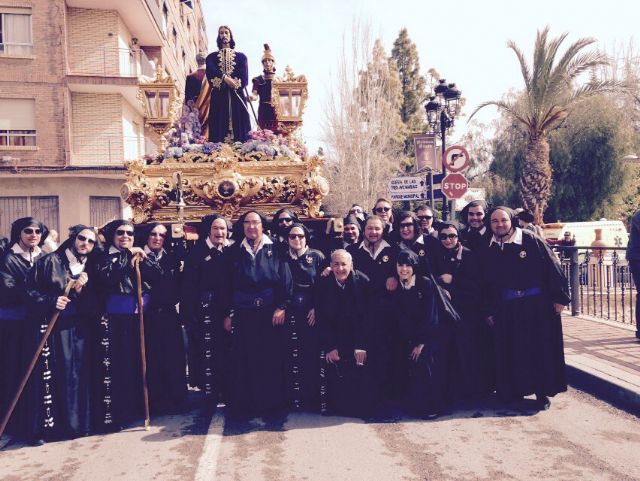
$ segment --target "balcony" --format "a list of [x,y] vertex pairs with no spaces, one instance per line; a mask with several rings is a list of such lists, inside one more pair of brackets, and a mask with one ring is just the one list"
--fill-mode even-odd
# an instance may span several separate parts
[[114,166],[122,166],[124,161],[139,159],[145,152],[145,138],[141,136],[103,135],[82,136],[72,135],[72,145],[71,164],[75,166],[87,165]]
[[79,46],[72,46],[69,51],[69,75],[77,76],[120,77],[137,78],[143,76],[154,78],[155,74],[155,68],[143,50],[100,46],[85,47]]
[[116,10],[133,36],[139,39],[141,45],[156,46],[161,46],[163,43],[162,22],[162,15],[158,6],[155,0],[110,0],[105,2],[104,0],[66,0],[69,7],[89,9],[101,9]]

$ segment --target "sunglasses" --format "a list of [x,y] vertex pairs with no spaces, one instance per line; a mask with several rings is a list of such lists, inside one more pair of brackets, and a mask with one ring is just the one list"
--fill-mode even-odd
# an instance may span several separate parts
[[434,217],[433,216],[427,215],[421,215],[416,217],[420,220],[430,220]]
[[21,231],[24,233],[29,235],[34,234],[39,235],[41,234],[41,230],[37,228],[25,228]]
[[285,223],[292,222],[293,220],[293,219],[289,217],[284,217],[286,218],[280,218],[278,221],[279,225],[281,223]]
[[392,209],[389,207],[378,207],[373,210],[377,213],[388,212]]
[[400,229],[406,228],[407,229],[411,227],[413,227],[413,223],[400,223],[399,228],[400,226]]
[[458,238],[458,235],[456,234],[450,233],[452,234],[441,234],[437,237],[441,240],[448,240],[446,239],[452,240]]
[[158,232],[151,232],[150,235],[152,237],[157,237],[166,238],[167,234],[165,231],[164,233]]
[[348,212],[351,214],[358,214],[363,212],[362,209],[353,209]]
[[134,233],[135,232],[131,230],[119,229],[117,230],[116,231],[116,235],[121,236],[125,236],[133,237]]
[[305,235],[303,234],[290,234],[289,233],[288,238],[292,240],[298,239],[302,239],[305,238]]
[[76,238],[82,242],[87,242],[92,245],[96,243],[96,240],[94,239],[89,238],[83,235],[78,234],[76,237]]

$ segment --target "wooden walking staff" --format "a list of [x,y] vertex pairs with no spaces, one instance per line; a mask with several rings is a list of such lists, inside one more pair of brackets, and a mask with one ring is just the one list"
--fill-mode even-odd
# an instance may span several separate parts
[[[33,371],[40,355],[62,311],[60,310],[56,310],[49,322],[42,338],[30,363],[23,377],[16,393],[7,411],[4,416],[0,425],[0,437],[2,436],[20,398]],[[66,285],[63,296],[68,297],[69,294],[75,282],[76,281],[70,280]]]
[[139,317],[140,344],[142,375],[145,421],[144,425],[146,430],[150,430],[150,416],[149,401],[147,377],[146,352],[144,326],[144,312],[142,289],[142,281],[140,269],[141,256],[136,256],[134,260],[137,280],[137,293]]

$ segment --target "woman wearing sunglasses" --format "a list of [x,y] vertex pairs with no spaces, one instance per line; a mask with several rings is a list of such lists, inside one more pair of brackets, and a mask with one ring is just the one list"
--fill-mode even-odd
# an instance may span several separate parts
[[315,281],[327,265],[324,255],[320,251],[308,248],[309,231],[302,223],[295,223],[289,229],[287,235],[289,248],[285,257],[289,265],[293,282],[293,295],[291,304],[287,312],[287,320],[286,324],[288,345],[287,366],[287,391],[291,406],[296,410],[305,409],[317,412],[319,408],[320,382],[320,361],[319,357],[320,349],[318,329],[316,325],[315,302]]
[[95,287],[101,298],[102,311],[98,326],[96,359],[97,363],[97,387],[95,399],[96,427],[98,431],[117,431],[141,415],[142,407],[142,391],[139,325],[139,309],[137,297],[137,279],[134,258],[139,259],[142,282],[143,307],[146,311],[152,286],[164,272],[155,258],[146,254],[142,248],[133,246],[134,236],[134,225],[128,220],[114,220],[102,228],[106,243],[106,250],[97,261],[95,279]]
[[455,327],[455,363],[452,373],[452,385],[457,395],[462,398],[477,398],[490,393],[493,389],[493,354],[491,332],[487,325],[482,319],[479,311],[482,304],[479,266],[477,254],[462,245],[459,238],[458,226],[450,222],[441,222],[438,229],[438,235],[442,248],[440,255],[434,258],[433,266],[435,279],[450,295],[452,303],[462,320]]
[[[72,438],[88,434],[91,427],[90,393],[91,387],[91,333],[95,299],[88,285],[89,279],[93,280],[93,275],[88,273],[92,254],[96,244],[96,234],[89,226],[77,225],[70,230],[71,235],[56,251],[39,259],[29,274],[27,289],[34,321],[33,326],[39,330],[33,333],[30,348],[34,351],[51,317],[58,309],[61,313],[31,376],[26,393],[27,405],[26,409],[29,438],[33,444],[41,444],[47,439]],[[75,282],[68,296],[64,295],[65,287],[70,280]]]
[[[32,217],[19,218],[11,224],[11,229],[9,247],[0,259],[0,412],[5,413],[7,408],[19,385],[22,368],[16,369],[16,360],[28,358],[32,353],[25,352],[24,344],[27,296],[26,295],[26,282],[28,274],[37,260],[42,256],[41,247],[48,234],[46,226]],[[19,435],[24,435],[24,426],[17,426],[15,422],[8,429]]]
[[288,251],[288,247],[287,232],[293,223],[297,223],[300,221],[293,212],[284,208],[277,211],[274,216],[271,223],[270,234],[283,255]]
[[440,244],[436,238],[430,235],[423,234],[417,216],[413,212],[407,211],[402,211],[395,219],[393,233],[393,238],[401,249],[407,249],[412,251],[417,254],[419,261],[419,270],[421,275],[428,275],[431,273],[430,258],[438,253],[441,249]]

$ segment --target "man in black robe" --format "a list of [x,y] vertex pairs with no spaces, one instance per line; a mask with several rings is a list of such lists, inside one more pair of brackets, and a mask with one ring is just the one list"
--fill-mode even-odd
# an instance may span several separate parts
[[375,395],[375,388],[373,380],[374,370],[368,358],[370,350],[372,334],[371,309],[371,295],[369,278],[361,272],[354,270],[351,256],[347,251],[340,249],[333,252],[331,256],[331,274],[318,280],[316,310],[319,326],[322,332],[322,345],[327,364],[324,371],[325,386],[321,389],[321,408],[324,413],[368,418],[373,414]]
[[280,251],[272,240],[265,234],[266,219],[256,211],[249,211],[240,217],[235,233],[237,242],[227,251],[228,272],[225,278],[231,289],[227,304],[232,314],[225,319],[225,329],[230,331],[233,325],[233,339],[231,373],[233,379],[230,400],[231,414],[235,416],[262,416],[280,421],[286,405],[285,388],[285,333],[284,326],[286,311],[291,301],[292,285],[290,270]]
[[[42,254],[41,248],[48,234],[46,226],[32,217],[19,218],[11,224],[10,247],[0,259],[0,412],[5,413],[16,391],[22,374],[28,363],[27,358],[33,354],[28,353],[24,345],[27,332],[26,322],[27,318],[27,300],[26,281],[29,272]],[[26,434],[24,429],[16,429],[21,436]],[[19,417],[19,413],[15,413],[14,420]],[[18,425],[15,421],[12,427]]]
[[483,250],[481,257],[482,284],[486,287],[486,302],[485,311],[487,322],[493,327],[495,338],[496,366],[496,394],[505,401],[516,401],[527,395],[536,394],[538,408],[547,410],[550,404],[548,397],[567,390],[560,312],[570,301],[567,281],[557,259],[545,242],[537,236],[518,227],[516,217],[509,207],[498,207],[490,213],[490,223],[493,234],[490,245]]
[[244,90],[248,83],[248,71],[247,58],[243,53],[234,51],[235,43],[231,30],[226,26],[220,26],[218,30],[217,45],[219,50],[209,55],[206,60],[206,74],[211,86],[211,102],[209,112],[209,138],[210,142],[247,141],[251,126],[247,103]]
[[464,207],[461,211],[460,217],[466,226],[459,231],[460,239],[464,246],[473,251],[488,245],[492,235],[491,230],[485,223],[485,215],[487,208],[486,202],[482,200],[477,200],[471,202]]
[[[100,295],[100,317],[98,326],[96,357],[97,371],[95,375],[96,389],[93,401],[97,431],[118,431],[142,414],[143,400],[139,321],[139,309],[148,309],[151,287],[163,273],[158,261],[146,254],[142,248],[133,246],[134,226],[129,220],[114,220],[102,228],[107,250],[100,255],[96,262],[94,277],[95,281],[95,288]],[[137,289],[138,285],[134,257],[139,258],[143,295],[142,306],[138,306]]]
[[[87,285],[89,278],[85,268],[96,243],[96,233],[89,227],[78,225],[73,228],[70,236],[56,251],[39,259],[29,274],[27,285],[32,323],[29,343],[34,351],[52,316],[57,311],[61,312],[55,327],[45,345],[30,379],[27,389],[28,408],[27,413],[29,439],[40,445],[45,439],[70,438],[86,435],[90,432],[90,399],[92,339],[91,318],[95,299]],[[63,295],[69,281],[73,281],[73,287],[68,295]]]
[[185,261],[180,304],[180,315],[188,333],[189,347],[189,385],[200,388],[211,402],[211,407],[215,409],[219,401],[225,401],[228,394],[228,370],[230,359],[231,333],[222,328],[225,315],[225,304],[228,293],[228,281],[224,253],[233,242],[229,237],[230,224],[224,217],[217,214],[213,214],[203,217],[199,226],[199,239]]
[[145,314],[145,336],[147,360],[147,374],[151,412],[156,415],[162,413],[175,413],[183,408],[187,393],[185,349],[181,326],[176,308],[179,301],[180,271],[180,259],[170,247],[170,242],[167,238],[168,229],[160,223],[152,223],[144,227],[140,244],[147,256],[156,260],[164,273],[155,279],[151,286],[149,307]]

